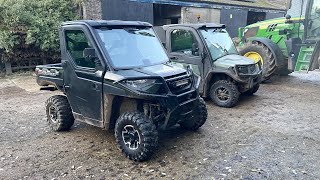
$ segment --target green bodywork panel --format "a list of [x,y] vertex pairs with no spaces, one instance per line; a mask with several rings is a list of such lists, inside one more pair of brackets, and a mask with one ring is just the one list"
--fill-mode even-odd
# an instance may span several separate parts
[[[294,38],[301,37],[299,38],[303,39],[304,30],[302,29],[301,28],[302,22],[300,23],[297,21],[302,20],[303,22],[304,18],[291,18],[291,20],[295,22],[289,23],[285,23],[287,19],[283,18],[275,18],[277,19],[273,19],[260,22],[239,29],[239,37],[242,41],[240,42],[240,46],[244,43],[242,37],[244,36],[249,40],[254,37],[258,37],[271,39],[273,42],[277,44],[283,53],[284,57],[287,58],[288,56],[287,48],[285,43],[285,39],[286,40],[290,38]],[[257,28],[258,27],[256,34],[252,34],[246,37],[245,33],[243,32],[249,32],[249,30],[253,28]],[[286,30],[286,34],[281,34],[280,31],[284,31],[282,30]]]

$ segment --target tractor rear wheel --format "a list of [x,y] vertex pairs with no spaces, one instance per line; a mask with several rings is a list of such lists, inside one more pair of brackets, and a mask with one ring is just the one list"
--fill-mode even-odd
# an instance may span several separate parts
[[262,76],[262,81],[266,81],[270,79],[275,73],[277,69],[276,63],[276,59],[272,52],[271,51],[267,46],[261,43],[257,42],[247,42],[244,46],[240,47],[239,51],[240,55],[253,59],[256,63],[257,62],[260,60],[261,60],[262,66],[262,71],[263,69]]

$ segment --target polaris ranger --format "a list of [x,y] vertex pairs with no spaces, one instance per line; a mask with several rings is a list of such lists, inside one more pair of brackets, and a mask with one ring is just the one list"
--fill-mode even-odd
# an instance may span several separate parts
[[47,120],[52,129],[56,131],[69,130],[76,119],[77,120],[99,127],[107,129],[115,129],[115,137],[121,151],[130,159],[136,161],[145,161],[151,156],[158,144],[158,129],[165,129],[177,124],[189,130],[196,130],[204,124],[207,118],[207,109],[204,100],[199,97],[198,88],[201,80],[189,69],[184,69],[171,64],[165,51],[154,32],[151,24],[143,22],[119,21],[103,21],[83,20],[63,23],[60,29],[60,39],[62,63],[58,64],[36,66],[37,81],[40,86],[53,85],[64,93],[64,95],[55,95],[48,99],[46,103]]
[[160,38],[164,44],[171,60],[184,66],[191,66],[194,72],[201,77],[200,94],[204,97],[210,97],[215,104],[222,107],[233,107],[238,102],[239,94],[244,94],[253,95],[259,88],[261,77],[261,65],[260,61],[255,62],[251,59],[240,56],[237,51],[232,40],[226,30],[224,25],[209,23],[205,24],[184,24],[166,25],[162,27],[157,27],[156,30]]

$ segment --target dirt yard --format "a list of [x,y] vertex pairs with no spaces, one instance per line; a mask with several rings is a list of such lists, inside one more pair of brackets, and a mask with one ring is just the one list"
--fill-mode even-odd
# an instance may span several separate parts
[[177,127],[161,133],[160,144],[158,150],[150,161],[142,163],[135,163],[125,158],[117,149],[113,133],[91,126],[76,122],[70,132],[55,133],[49,129],[46,122],[44,102],[50,96],[60,92],[39,91],[39,87],[35,84],[35,78],[31,76],[19,76],[0,79],[0,179],[157,179],[161,178],[166,179],[320,179],[320,92],[320,71],[307,74],[293,74],[287,77],[282,77],[276,82],[262,85],[257,94],[251,97],[242,97],[239,105],[232,109],[218,108],[208,101],[209,117],[205,125],[197,132],[189,132]]

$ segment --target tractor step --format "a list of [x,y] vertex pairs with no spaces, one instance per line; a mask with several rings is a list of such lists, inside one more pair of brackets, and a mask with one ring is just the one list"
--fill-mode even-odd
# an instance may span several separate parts
[[312,55],[312,54],[314,50],[314,46],[302,46],[300,50],[297,62],[295,67],[295,71],[307,71],[309,68],[310,62]]

